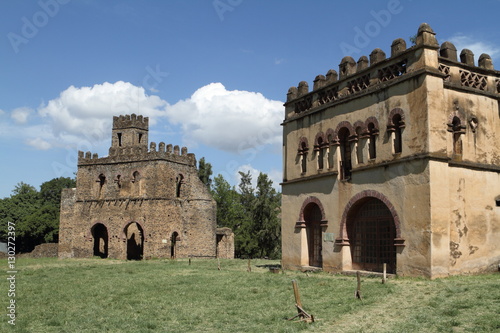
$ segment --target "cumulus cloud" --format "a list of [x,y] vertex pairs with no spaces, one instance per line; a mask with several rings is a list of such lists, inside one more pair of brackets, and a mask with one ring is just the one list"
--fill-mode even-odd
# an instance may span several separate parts
[[164,114],[164,109],[168,103],[157,96],[148,96],[143,88],[135,86],[127,82],[119,81],[114,83],[97,84],[91,87],[77,87],[71,86],[65,90],[56,98],[43,105],[38,109],[39,115],[43,117],[50,126],[56,139],[61,139],[72,142],[77,142],[83,139],[93,144],[109,138],[109,130],[112,120],[112,116],[135,113],[147,116],[159,116]]
[[270,144],[277,144],[281,142],[281,130],[280,123],[283,117],[283,102],[267,99],[262,94],[254,92],[233,90],[229,91],[220,83],[212,83],[197,90],[190,98],[180,101],[173,105],[167,106],[166,110],[169,121],[175,124],[180,124],[184,135],[184,141],[192,146],[199,142],[212,147],[231,152],[238,153],[248,149],[257,149],[262,146]]
[[36,138],[34,139],[28,139],[26,140],[26,144],[35,148],[39,150],[46,150],[51,148],[52,146],[50,143],[40,138]]
[[28,117],[33,113],[33,109],[26,107],[15,108],[11,113],[11,118],[18,124],[24,124],[28,121]]
[[496,46],[491,43],[479,40],[470,36],[465,35],[461,34],[457,34],[448,39],[457,48],[458,56],[463,49],[469,49],[474,53],[476,61],[478,60],[480,55],[483,53],[489,54],[492,58],[496,58],[500,57],[500,47]]

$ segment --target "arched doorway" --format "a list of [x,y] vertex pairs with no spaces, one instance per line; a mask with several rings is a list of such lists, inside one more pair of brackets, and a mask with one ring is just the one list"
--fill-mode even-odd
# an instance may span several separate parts
[[387,263],[387,273],[396,273],[396,248],[395,243],[396,233],[396,229],[393,216],[391,212],[384,202],[374,197],[368,197],[353,206],[350,210],[347,217],[347,232],[351,249],[352,263],[353,269],[379,272],[383,272],[383,264]]
[[173,232],[171,236],[171,247],[170,245],[171,257],[173,259],[175,259],[177,254],[177,243],[179,235],[177,232]]
[[322,213],[320,208],[317,204],[312,202],[307,205],[304,209],[303,213],[306,230],[307,248],[309,259],[309,266],[318,267],[322,267],[322,231],[321,227]]
[[143,256],[144,234],[141,226],[137,222],[132,222],[125,227],[125,232],[127,247],[127,260],[142,260]]
[[106,227],[101,223],[97,223],[92,227],[91,232],[93,239],[93,255],[103,258],[108,258],[108,232]]

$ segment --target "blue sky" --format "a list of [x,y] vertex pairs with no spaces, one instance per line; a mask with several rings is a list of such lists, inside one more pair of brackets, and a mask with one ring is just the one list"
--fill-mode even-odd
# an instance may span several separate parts
[[363,55],[369,55],[374,48],[381,48],[389,55],[391,42],[397,38],[409,39],[424,21],[431,25],[439,42],[452,41],[458,49],[471,48],[475,54],[476,63],[481,53],[490,53],[496,69],[500,63],[500,30],[498,26],[500,0],[480,1],[420,1],[412,0],[356,1],[301,1],[239,0],[147,1],[42,0],[38,1],[0,1],[0,8],[0,171],[0,198],[9,196],[15,185],[22,181],[37,187],[43,182],[59,176],[72,177],[76,169],[77,150],[91,151],[105,157],[110,145],[112,115],[136,113],[150,117],[150,141],[170,143],[185,146],[199,158],[204,157],[213,165],[214,175],[221,173],[230,183],[237,184],[237,170],[251,170],[255,178],[259,171],[268,173],[279,189],[282,166],[280,122],[284,119],[283,105],[288,88],[305,79],[311,85],[316,75],[338,68],[341,58],[349,54],[356,60]]

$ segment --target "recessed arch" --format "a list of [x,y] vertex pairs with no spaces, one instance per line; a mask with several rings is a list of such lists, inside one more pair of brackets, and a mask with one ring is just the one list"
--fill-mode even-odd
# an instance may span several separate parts
[[316,267],[322,267],[323,262],[322,259],[322,243],[323,227],[327,226],[327,220],[326,220],[323,206],[318,198],[314,197],[308,197],[303,203],[299,215],[299,220],[296,225],[301,228],[301,233],[305,233],[305,243],[302,244],[301,249],[305,258],[307,258],[307,263],[303,262],[304,265]]
[[[404,126],[405,122],[405,116],[404,111],[400,108],[396,108],[390,111],[388,118],[388,124],[387,122],[388,127],[401,126],[405,127]],[[395,115],[399,115],[400,119],[400,124],[394,124],[393,120]]]
[[325,212],[323,206],[321,202],[318,198],[314,196],[311,196],[304,200],[299,213],[298,224],[299,224],[304,222],[304,211],[305,207],[311,203],[312,203],[316,204],[319,208],[321,213],[321,222],[326,225],[328,222],[325,216]]
[[347,129],[351,135],[355,133],[355,132],[354,128],[350,122],[346,121],[341,121],[337,126],[335,132],[338,136],[340,130],[343,128],[347,128]]
[[108,245],[109,239],[108,230],[106,226],[102,223],[95,223],[91,228],[91,233],[93,241],[93,256],[97,256],[103,258],[108,258]]
[[176,231],[175,231],[171,234],[170,241],[170,256],[173,260],[174,259],[177,257],[177,243],[180,239],[179,238],[179,233]]
[[144,241],[145,239],[144,234],[144,230],[140,224],[136,222],[130,222],[124,227],[123,231],[125,236],[126,244],[126,254],[127,260],[139,260],[143,259],[144,249]]
[[352,207],[360,203],[368,198],[376,198],[383,202],[387,207],[391,213],[394,220],[395,227],[396,233],[396,239],[404,241],[401,237],[401,225],[400,220],[395,208],[386,196],[379,192],[374,190],[366,190],[357,194],[351,198],[344,209],[341,220],[340,227],[340,238],[344,239],[348,239],[346,228],[346,223],[348,214]]

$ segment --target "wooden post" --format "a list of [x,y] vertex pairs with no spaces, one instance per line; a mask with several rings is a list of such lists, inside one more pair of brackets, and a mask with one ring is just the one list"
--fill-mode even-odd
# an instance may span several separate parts
[[292,280],[292,284],[295,298],[295,302],[298,306],[302,307],[301,300],[300,301],[300,296],[297,283],[296,280]]
[[292,284],[294,292],[295,299],[295,303],[298,313],[297,315],[287,320],[292,320],[298,317],[300,318],[300,321],[313,322],[314,322],[314,316],[307,313],[302,307],[300,296],[297,283],[296,280],[292,280]]
[[387,280],[386,271],[386,263],[384,263],[383,266],[383,275],[382,284],[385,284]]
[[191,265],[191,258],[189,258],[188,263],[188,265]]
[[247,270],[247,272],[251,272],[251,259],[248,259]]
[[361,292],[361,282],[360,273],[358,270],[356,274],[357,276],[357,289],[355,293],[355,297],[361,300],[362,299]]

